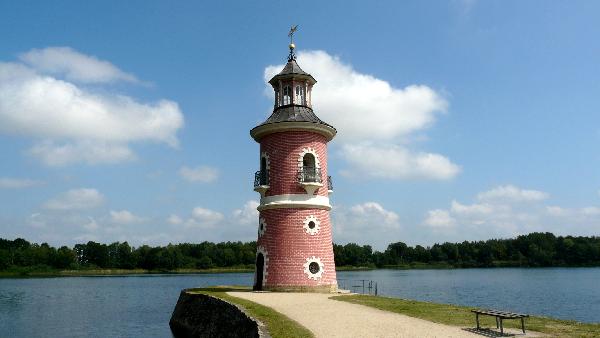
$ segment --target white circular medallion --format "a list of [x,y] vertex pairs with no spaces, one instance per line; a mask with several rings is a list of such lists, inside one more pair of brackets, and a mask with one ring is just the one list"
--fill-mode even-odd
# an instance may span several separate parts
[[267,224],[265,219],[264,218],[260,218],[259,220],[258,235],[260,238],[266,232]]
[[303,222],[304,224],[304,228],[307,234],[314,235],[318,233],[320,229],[320,221],[313,215],[309,215],[311,216],[307,216]]
[[305,264],[304,262],[304,273],[307,274],[308,278],[310,279],[317,280],[321,278],[322,274],[324,271],[324,265],[318,257],[313,256],[309,258],[308,257]]

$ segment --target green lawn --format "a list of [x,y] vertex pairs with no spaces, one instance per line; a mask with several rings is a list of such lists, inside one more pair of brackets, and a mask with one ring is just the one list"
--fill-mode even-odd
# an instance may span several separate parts
[[265,324],[270,335],[274,338],[309,338],[314,336],[310,331],[288,317],[268,307],[243,299],[225,294],[229,291],[241,291],[250,292],[248,287],[223,287],[201,288],[191,289],[187,292],[194,293],[201,293],[213,296],[235,304],[242,307],[249,315]]
[[[475,326],[475,315],[469,311],[473,308],[468,307],[408,300],[393,298],[362,295],[345,295],[341,296],[335,296],[331,299],[364,305],[387,311],[404,314],[410,316],[438,323],[462,327],[466,327],[471,328]],[[587,324],[574,321],[559,320],[543,317],[529,317],[525,323],[526,329],[546,333],[555,337],[600,337],[600,324]],[[495,329],[495,321],[494,317],[484,316],[480,316],[480,319],[482,327],[491,327]],[[504,320],[504,327],[520,328],[520,320]]]

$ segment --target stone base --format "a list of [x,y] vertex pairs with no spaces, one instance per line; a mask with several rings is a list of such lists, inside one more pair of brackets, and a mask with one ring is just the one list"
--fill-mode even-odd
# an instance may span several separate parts
[[190,293],[184,290],[181,293],[169,323],[173,336],[177,338],[184,337],[213,337],[268,338],[270,337],[263,324],[249,316],[240,308],[235,305],[221,299],[204,294]]
[[289,292],[312,293],[336,293],[338,289],[337,288],[337,284],[329,284],[331,285],[308,286],[291,285],[271,286],[264,286],[261,291],[284,292]]

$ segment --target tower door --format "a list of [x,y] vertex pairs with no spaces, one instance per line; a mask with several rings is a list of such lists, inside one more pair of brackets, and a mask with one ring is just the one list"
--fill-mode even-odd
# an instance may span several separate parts
[[262,253],[257,254],[256,263],[256,277],[255,284],[253,288],[253,290],[259,291],[262,290],[263,280],[264,261],[264,257]]

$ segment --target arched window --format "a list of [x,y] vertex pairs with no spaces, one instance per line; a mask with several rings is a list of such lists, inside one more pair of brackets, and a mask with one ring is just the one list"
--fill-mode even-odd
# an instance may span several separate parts
[[266,171],[267,167],[267,161],[266,157],[262,156],[261,158],[260,167],[261,172]]
[[304,155],[303,160],[303,167],[302,169],[304,182],[319,182],[319,178],[318,171],[316,167],[316,162],[315,157],[312,153],[308,153]]
[[261,154],[260,163],[260,171],[256,173],[255,180],[255,186],[268,186],[269,184],[269,158],[265,151]]
[[287,105],[291,104],[291,99],[292,91],[290,86],[285,86],[283,89],[283,105]]
[[280,98],[279,93],[280,95],[279,89],[276,89],[275,92],[275,107],[278,107],[280,104]]
[[304,98],[304,87],[297,85],[295,89],[295,95],[296,93],[295,99],[295,103],[299,105],[305,105]]
[[303,167],[311,168],[315,168],[315,157],[314,155],[310,153],[306,153],[303,158]]

